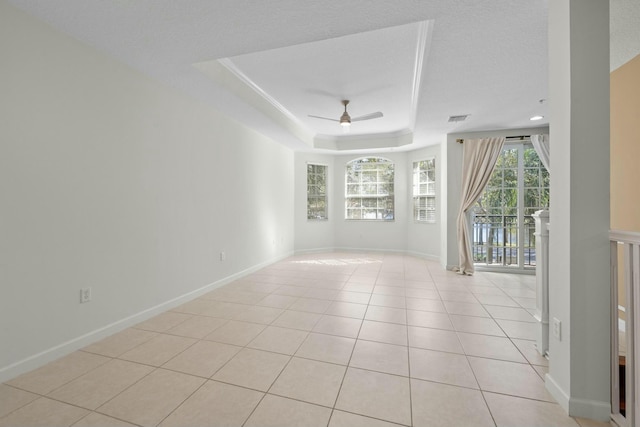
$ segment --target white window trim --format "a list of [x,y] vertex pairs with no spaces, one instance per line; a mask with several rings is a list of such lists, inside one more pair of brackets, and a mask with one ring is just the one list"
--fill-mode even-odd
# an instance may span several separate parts
[[[535,274],[535,266],[525,265],[524,244],[525,225],[523,220],[524,201],[525,189],[529,187],[524,187],[524,170],[526,169],[524,165],[524,150],[532,147],[530,140],[526,139],[527,140],[514,142],[509,141],[504,144],[503,150],[511,148],[518,148],[518,164],[517,168],[518,180],[517,186],[518,194],[518,207],[517,211],[518,221],[518,265],[488,265],[480,263],[475,263],[475,267],[477,271],[487,271],[508,272],[530,274]],[[473,208],[467,211],[466,217],[469,230],[473,230]],[[540,209],[549,209],[540,207]]]
[[[396,164],[393,160],[380,156],[371,155],[369,156],[365,156],[352,159],[346,162],[344,172],[344,220],[348,222],[356,221],[369,222],[385,222],[390,223],[396,221],[396,207],[395,192],[396,170]],[[393,203],[393,219],[351,218],[347,217],[348,208],[347,205],[349,199],[359,197],[356,195],[348,195],[348,176],[347,172],[349,165],[362,159],[380,159],[391,164],[393,167],[393,171],[392,194],[385,196],[374,196],[379,199],[391,196]],[[363,197],[362,193],[360,197]]]
[[[329,189],[329,165],[327,164],[312,162],[306,162],[306,182],[307,196],[306,200],[307,212],[307,222],[320,222],[329,220],[329,195],[328,197]],[[309,218],[308,212],[309,206],[309,196],[308,192],[309,188],[308,175],[308,166],[321,166],[325,168],[325,191],[324,195],[325,201],[325,218]]]
[[[414,222],[417,224],[437,224],[437,203],[438,199],[437,182],[437,167],[436,156],[431,156],[433,157],[424,158],[412,161],[410,169],[411,175],[411,210]],[[414,193],[416,188],[415,181],[415,177],[416,177],[414,165],[421,162],[431,160],[434,162],[434,193],[432,194],[417,195]],[[416,218],[416,197],[432,197],[434,200],[434,220],[420,220]]]

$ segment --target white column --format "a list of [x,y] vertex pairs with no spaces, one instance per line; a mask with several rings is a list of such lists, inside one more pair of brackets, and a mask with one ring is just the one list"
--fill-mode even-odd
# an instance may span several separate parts
[[[551,180],[550,219],[553,229],[549,237],[549,301],[551,332],[549,340],[550,370],[546,377],[546,387],[570,415],[607,421],[610,414],[610,359],[609,226],[609,79],[609,0],[554,0],[549,2],[549,91],[551,155],[553,166]],[[554,333],[556,320],[559,324],[559,334]]]
[[536,311],[534,316],[538,323],[539,330],[538,331],[536,342],[538,352],[543,356],[547,354],[549,346],[549,241],[549,231],[548,227],[549,217],[549,211],[545,210],[541,210],[532,215],[535,221],[536,255]]

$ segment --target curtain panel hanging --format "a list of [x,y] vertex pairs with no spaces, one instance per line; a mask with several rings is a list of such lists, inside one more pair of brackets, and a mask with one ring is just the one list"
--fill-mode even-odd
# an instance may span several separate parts
[[459,265],[455,270],[464,275],[472,275],[474,271],[474,263],[471,251],[471,242],[466,213],[480,197],[493,171],[504,144],[506,138],[499,138],[473,139],[464,141],[463,154],[462,185],[462,194],[457,226],[459,261]]
[[531,135],[530,139],[535,150],[542,163],[551,175],[550,162],[550,152],[549,135],[545,134],[540,134],[538,135]]

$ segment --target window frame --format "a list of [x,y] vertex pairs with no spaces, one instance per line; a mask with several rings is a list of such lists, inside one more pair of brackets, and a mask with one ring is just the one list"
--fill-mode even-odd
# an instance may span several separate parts
[[[344,207],[344,221],[359,221],[392,222],[396,220],[395,189],[395,162],[388,158],[377,156],[367,156],[350,160],[345,164],[344,193],[345,200]],[[375,218],[364,218],[366,211],[375,211]],[[360,217],[350,217],[349,213],[360,211]],[[381,175],[388,174],[392,177],[388,180],[381,180]],[[375,172],[375,180],[366,180],[367,176],[372,177],[371,172]],[[350,189],[356,187],[358,193],[351,193]],[[382,170],[379,165],[387,166],[386,170]],[[363,167],[363,165],[374,165],[375,167]],[[375,186],[375,193],[369,192]],[[380,192],[386,187],[387,192]],[[375,206],[371,205],[375,199]],[[352,179],[357,178],[355,183]],[[391,217],[389,217],[389,209]]]
[[[535,166],[525,164],[525,150],[535,150],[529,139],[520,141],[506,141],[500,155],[501,157],[508,150],[516,150],[515,160],[518,164],[497,165],[479,200],[483,200],[487,191],[501,191],[503,200],[506,191],[515,191],[517,204],[513,207],[502,205],[498,207],[484,205],[480,207],[477,201],[467,212],[469,230],[472,230],[471,243],[472,251],[475,259],[477,250],[476,233],[474,223],[476,217],[501,218],[500,222],[489,227],[496,229],[502,229],[503,240],[505,234],[515,238],[517,252],[515,257],[516,263],[506,263],[507,255],[503,252],[502,263],[488,263],[484,261],[473,261],[478,270],[497,271],[515,271],[530,272],[536,270],[530,255],[535,254],[535,240],[533,222],[531,218],[532,212],[541,209],[548,209],[541,200],[549,201],[549,174],[539,158]],[[537,190],[539,206],[526,206],[525,192],[529,190]],[[527,170],[536,170],[538,186],[525,185],[525,174]],[[505,218],[516,216],[515,225],[506,225]],[[502,245],[498,244],[492,245],[500,251],[507,248],[503,241]],[[495,179],[500,185],[494,185],[494,179],[496,173],[501,173],[503,178]],[[478,215],[479,209],[488,209],[494,212]],[[511,185],[506,185],[508,172]],[[509,255],[508,259],[515,259]],[[510,244],[508,248],[514,248]],[[482,255],[487,251],[481,251]]]
[[[412,192],[413,218],[415,223],[426,224],[433,224],[437,223],[437,191],[436,158],[434,156],[412,162]],[[432,168],[421,169],[420,165],[426,162],[431,162]],[[424,170],[427,176],[427,181],[421,183],[420,179]],[[425,219],[420,219],[419,211],[425,211]],[[421,198],[425,198],[425,204],[422,208],[419,203]],[[422,184],[426,185],[427,191],[423,193],[421,192]],[[433,171],[433,180],[429,179],[429,172]],[[433,200],[433,206],[429,207],[428,199]],[[433,213],[432,219],[429,219],[428,211]],[[428,191],[431,183],[433,190]]]
[[[327,221],[329,218],[328,193],[328,182],[329,176],[328,172],[329,166],[326,164],[307,162],[306,173],[307,171],[307,221]],[[312,208],[310,204],[312,200],[318,201],[323,199],[324,203],[324,217],[311,216]],[[310,190],[313,188],[319,188],[320,184],[310,182],[310,176],[323,176],[324,180],[324,192],[319,191],[315,193]],[[314,169],[319,168],[323,169],[323,174],[319,173],[316,171],[310,172],[310,168]]]

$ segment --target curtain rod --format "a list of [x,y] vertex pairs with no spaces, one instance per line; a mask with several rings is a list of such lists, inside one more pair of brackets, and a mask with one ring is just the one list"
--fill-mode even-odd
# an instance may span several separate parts
[[[510,140],[523,140],[526,138],[530,138],[530,135],[521,135],[519,136],[511,136],[505,137],[505,139]],[[461,139],[456,139],[456,142],[463,144],[464,143],[464,139],[460,138]]]

